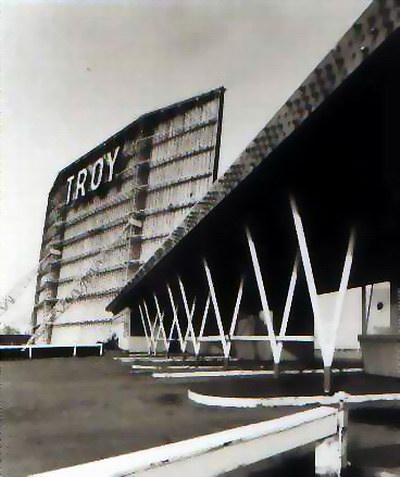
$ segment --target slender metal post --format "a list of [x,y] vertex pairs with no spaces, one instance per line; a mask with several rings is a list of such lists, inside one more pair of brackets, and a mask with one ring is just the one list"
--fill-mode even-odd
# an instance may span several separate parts
[[[295,259],[290,279],[289,286],[287,296],[284,309],[282,320],[279,333],[279,340],[286,335],[287,327],[291,309],[298,275],[299,256],[297,252]],[[279,358],[281,358],[283,347],[283,341],[278,341],[278,350]]]
[[226,359],[229,355],[230,350],[228,344],[226,340],[222,319],[216,294],[212,277],[211,272],[207,263],[205,259],[203,259],[203,264],[205,272],[211,298],[211,302],[212,302],[219,332],[220,341],[222,345],[224,356]]
[[206,323],[207,318],[209,310],[211,297],[210,299],[210,295],[209,293],[206,300],[205,307],[203,313],[201,325],[200,330],[198,337],[198,339],[203,337]]
[[324,366],[324,393],[329,394],[331,393],[331,366]]
[[270,339],[270,343],[272,351],[273,356],[274,364],[278,364],[280,360],[277,344],[276,337],[274,330],[273,322],[272,317],[272,313],[269,307],[265,288],[260,265],[255,245],[248,227],[246,227],[246,234],[256,280],[257,286],[262,304],[264,321],[268,331],[268,335]]
[[333,318],[333,327],[330,340],[328,342],[329,344],[327,365],[330,366],[332,365],[336,344],[337,335],[343,308],[345,296],[348,286],[353,259],[355,242],[355,231],[353,227],[350,233],[349,241],[341,277],[338,294],[336,300]]
[[[197,353],[197,342],[192,322],[193,317],[195,309],[195,298],[192,305],[192,309],[189,308],[186,292],[182,281],[180,277],[178,277],[178,282],[181,295],[184,306],[185,313],[187,318],[187,329],[185,335],[185,340],[187,343],[190,334],[191,337],[195,354]],[[186,345],[185,350],[186,352]]]
[[167,289],[171,306],[173,313],[173,320],[172,325],[170,329],[169,338],[171,341],[173,334],[174,328],[176,327],[178,335],[178,339],[181,350],[182,355],[185,351],[186,344],[183,338],[182,331],[179,323],[178,314],[178,309],[175,303],[175,302],[171,288],[169,284],[167,284]]
[[155,335],[155,331],[157,323],[157,318],[158,318],[157,314],[153,324],[151,322],[149,311],[147,304],[145,300],[143,300],[143,304],[145,312],[149,326],[151,334],[153,345],[153,355],[157,355],[157,349],[158,343],[157,339]]
[[147,344],[148,350],[148,354],[150,355],[152,351],[152,338],[150,338],[148,333],[147,328],[145,321],[144,313],[142,308],[139,304],[139,311],[141,319],[142,325],[144,332]]
[[168,356],[168,352],[170,343],[167,338],[164,325],[164,313],[161,313],[161,311],[158,299],[155,293],[153,293],[153,296],[157,312],[158,318],[159,316],[160,329],[163,335],[164,340],[165,352]]
[[150,340],[149,337],[146,324],[145,322],[144,315],[143,311],[140,305],[138,305],[139,309],[139,312],[143,329],[148,349],[148,354],[152,353],[151,352],[151,347],[152,345]]
[[236,300],[229,332],[229,340],[228,344],[229,348],[229,356],[231,351],[232,345],[232,341],[231,341],[234,336],[234,332],[236,327],[239,311],[243,293],[244,281],[244,277],[242,276],[240,280],[239,287]]
[[316,287],[308,248],[301,218],[295,201],[293,197],[290,197],[290,202],[295,228],[300,250],[301,257],[312,307],[314,318],[314,323],[315,329],[321,348],[322,358],[325,366],[327,359],[326,352],[327,354],[325,332],[321,317],[317,291]]

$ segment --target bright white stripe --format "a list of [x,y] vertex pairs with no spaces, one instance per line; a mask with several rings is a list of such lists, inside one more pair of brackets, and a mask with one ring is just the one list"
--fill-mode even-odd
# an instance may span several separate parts
[[[203,371],[187,373],[182,373],[178,372],[174,373],[153,373],[153,378],[193,378],[216,377],[245,377],[269,375],[274,375],[274,370],[225,370],[223,371],[211,371],[207,372]],[[314,370],[284,370],[279,374],[323,374],[323,369],[316,369]],[[364,370],[361,368],[351,368],[343,370],[337,369],[332,369],[332,373],[359,373]]]
[[243,408],[254,408],[260,406],[267,407],[290,406],[303,406],[315,404],[326,405],[336,404],[343,400],[348,403],[361,403],[379,401],[396,401],[400,399],[400,393],[369,394],[357,395],[353,395],[342,392],[339,392],[331,396],[318,395],[314,396],[287,396],[268,398],[252,398],[230,397],[223,397],[200,394],[188,389],[188,398],[196,403],[208,406]]

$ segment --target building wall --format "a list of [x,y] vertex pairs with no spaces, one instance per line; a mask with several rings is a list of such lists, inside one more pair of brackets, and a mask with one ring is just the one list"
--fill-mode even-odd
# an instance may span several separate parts
[[124,336],[124,330],[105,309],[107,305],[144,262],[149,258],[181,221],[188,211],[205,193],[215,178],[218,155],[223,91],[222,89],[144,116],[60,173],[50,193],[45,221],[40,259],[47,257],[38,274],[33,323],[35,329],[53,316],[50,327],[38,340],[55,343],[87,343],[108,339],[115,331]]

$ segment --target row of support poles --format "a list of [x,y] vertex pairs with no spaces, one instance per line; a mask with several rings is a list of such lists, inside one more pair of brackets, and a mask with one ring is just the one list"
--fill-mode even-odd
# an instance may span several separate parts
[[[274,376],[278,377],[284,342],[313,342],[316,338],[320,347],[324,370],[324,391],[329,394],[331,387],[331,370],[345,297],[349,282],[354,252],[356,234],[353,227],[350,233],[338,290],[332,316],[322,316],[319,297],[303,223],[295,201],[291,196],[290,204],[298,245],[298,250],[295,256],[291,273],[282,317],[278,333],[274,329],[273,311],[271,310],[256,245],[249,228],[245,227],[245,232],[250,258],[262,309],[262,320],[266,330],[266,335],[235,335],[243,293],[245,278],[241,276],[229,327],[229,333],[225,331],[224,322],[211,270],[207,260],[203,257],[202,262],[208,290],[207,298],[203,309],[197,314],[202,316],[199,333],[196,335],[194,324],[195,311],[200,309],[195,297],[190,305],[185,285],[181,277],[176,277],[178,296],[174,295],[170,282],[166,286],[169,305],[172,311],[172,319],[170,328],[167,334],[164,321],[165,313],[156,294],[153,295],[155,313],[152,317],[145,299],[139,306],[139,312],[149,353],[155,355],[158,351],[159,342],[163,343],[165,353],[168,355],[172,341],[178,342],[181,353],[185,356],[188,351],[188,344],[193,345],[191,350],[198,359],[202,343],[216,342],[221,346],[225,362],[229,363],[233,342],[244,341],[264,342],[271,349],[274,366]],[[291,313],[300,264],[303,268],[312,310],[315,336],[288,336],[287,331],[289,318]],[[213,336],[205,336],[206,321],[212,310],[216,322],[218,334]],[[183,310],[186,324],[180,323],[178,310]],[[176,330],[177,338],[173,338]]]

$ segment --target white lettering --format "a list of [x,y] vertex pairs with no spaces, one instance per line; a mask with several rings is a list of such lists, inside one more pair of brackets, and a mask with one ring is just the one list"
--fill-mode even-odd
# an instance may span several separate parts
[[[97,160],[93,166],[91,174],[91,190],[96,190],[99,186],[101,182],[103,174],[104,162],[103,158],[101,158]],[[96,178],[96,173],[97,175],[97,181]],[[97,173],[97,169],[99,170]]]
[[111,182],[113,177],[113,173],[114,167],[118,154],[120,147],[117,147],[114,151],[112,156],[111,153],[107,153],[106,157],[108,158],[109,169],[108,182]]
[[71,198],[72,182],[75,176],[73,176],[75,175],[71,176],[67,179],[68,187],[67,191],[66,204],[68,204],[69,203]]
[[85,182],[87,178],[87,172],[86,168],[80,170],[77,177],[77,181],[76,186],[74,199],[77,199],[79,194],[79,190],[81,192],[81,196],[84,197],[86,192],[85,191]]
[[[89,191],[96,191],[102,182],[105,163],[109,166],[107,182],[111,182],[113,178],[115,162],[116,162],[120,148],[119,145],[113,152],[109,152],[96,161],[90,171],[90,184]],[[85,197],[87,189],[85,188],[88,177],[88,168],[84,168],[79,171],[77,176],[74,195],[73,199],[75,200],[80,196]],[[75,176],[73,175],[67,178],[67,191],[66,204],[69,204],[71,200],[73,183]]]

